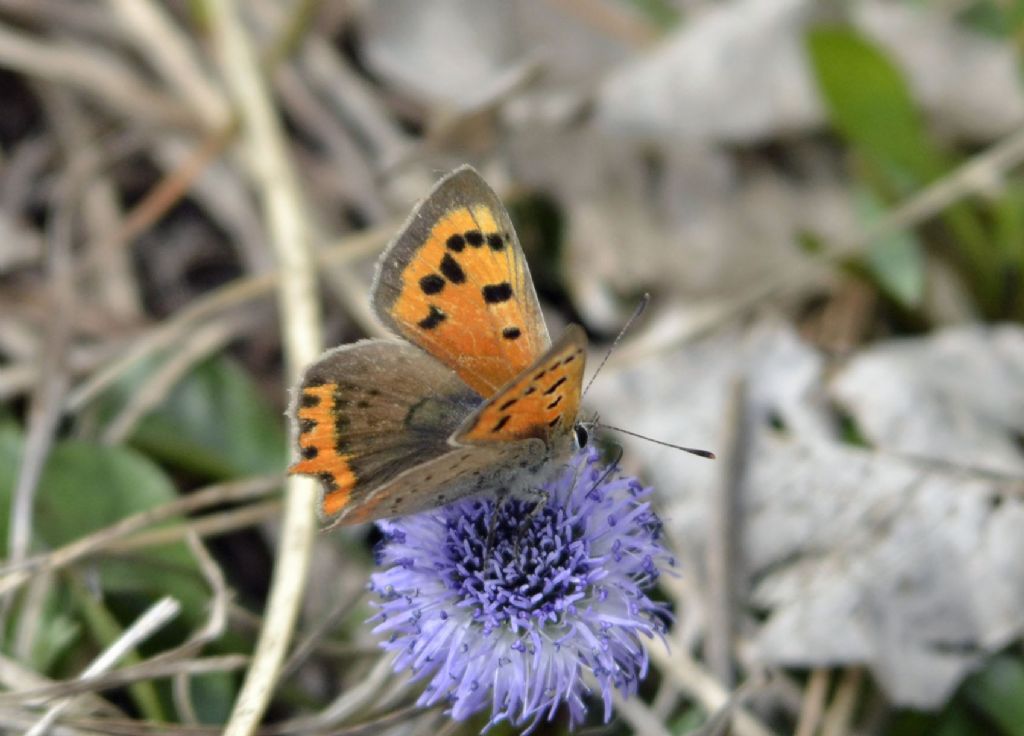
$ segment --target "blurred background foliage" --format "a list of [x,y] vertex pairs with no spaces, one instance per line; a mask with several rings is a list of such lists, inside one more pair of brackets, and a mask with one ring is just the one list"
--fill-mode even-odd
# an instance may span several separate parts
[[[413,203],[443,171],[470,161],[507,197],[551,323],[583,322],[600,349],[645,290],[654,293],[652,326],[626,341],[620,370],[717,333],[726,335],[696,372],[715,372],[719,355],[743,352],[728,330],[771,313],[826,366],[819,381],[882,341],[935,336],[950,328],[1002,324],[1017,341],[1012,365],[996,348],[970,348],[969,359],[1012,376],[1002,411],[1017,411],[1024,374],[1017,326],[1024,320],[1024,102],[1024,5],[1014,0],[891,3],[717,2],[694,0],[546,0],[542,2],[260,2],[242,7],[286,129],[321,267],[326,346],[380,333],[364,304],[373,262]],[[156,733],[184,733],[185,724],[223,725],[236,698],[245,661],[213,658],[251,652],[270,585],[281,505],[275,494],[288,459],[287,391],[273,291],[277,276],[247,153],[241,150],[206,1],[0,1],[0,538],[8,563],[0,574],[3,655],[0,724],[6,732],[26,731],[45,709],[17,692],[72,680],[156,601],[171,595],[181,612],[117,665],[143,665],[202,630],[219,595],[227,618],[200,646],[211,668],[189,678],[141,677],[76,698],[60,720],[64,733],[124,733],[145,719]],[[761,658],[743,648],[773,616],[772,606],[739,593],[727,670],[704,661],[704,621],[686,618],[687,605],[702,611],[703,559],[682,550],[688,592],[666,589],[684,629],[670,656],[688,651],[729,691],[748,676],[773,671],[772,686],[744,698],[743,705],[776,734],[1024,735],[1024,620],[976,636],[929,629],[938,649],[965,656],[947,681],[910,701],[858,656]],[[486,720],[451,726],[437,712],[400,714],[416,692],[380,674],[363,590],[376,533],[356,528],[319,538],[294,656],[269,711],[276,721],[316,712],[369,678],[384,678],[328,725],[335,730],[382,717],[380,732],[475,733]],[[700,730],[712,710],[703,696],[655,665],[640,698],[668,734]],[[613,422],[672,441],[715,445],[722,427],[692,418],[676,369],[664,367],[669,423],[601,408]],[[984,409],[1018,458],[1007,465],[949,461],[994,483],[992,509],[1019,510],[1024,466],[1021,424]],[[863,452],[902,453],[878,437],[857,409],[830,397],[840,445]],[[1021,601],[1024,561],[1011,558],[1000,574]],[[948,381],[967,404],[980,386],[969,371]],[[158,517],[124,530],[114,526],[132,515],[163,509]],[[639,732],[636,722],[619,715],[603,733]],[[211,501],[192,507],[173,504],[212,489]],[[605,390],[630,399],[629,389],[610,376]],[[994,542],[979,530],[964,553]],[[638,473],[664,462],[632,459]],[[227,580],[220,594],[208,561]],[[537,733],[563,733],[558,719]],[[211,559],[195,552],[202,537]]]

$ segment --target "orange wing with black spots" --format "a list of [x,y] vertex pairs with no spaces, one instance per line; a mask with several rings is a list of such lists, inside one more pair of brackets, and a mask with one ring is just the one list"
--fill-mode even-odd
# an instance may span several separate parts
[[376,312],[386,325],[457,372],[461,379],[480,395],[487,398],[536,361],[551,345],[527,264],[505,207],[476,171],[466,165],[443,178],[414,211],[402,231],[381,257],[371,297]]
[[453,439],[458,443],[487,443],[532,438],[541,439],[551,445],[550,439],[557,435],[565,436],[573,429],[579,411],[585,360],[586,336],[582,328],[572,324],[554,346],[545,354],[483,404],[459,429]]

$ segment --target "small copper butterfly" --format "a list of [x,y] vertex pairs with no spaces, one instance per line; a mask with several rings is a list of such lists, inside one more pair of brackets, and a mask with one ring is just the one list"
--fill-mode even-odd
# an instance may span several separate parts
[[308,368],[294,394],[291,410],[300,459],[288,472],[316,476],[323,484],[318,506],[321,518],[333,526],[409,514],[443,505],[464,496],[489,491],[515,493],[538,487],[587,439],[586,429],[577,424],[587,341],[583,328],[571,325],[553,345],[550,340],[525,258],[504,205],[475,170],[465,165],[442,178],[415,210],[381,257],[371,291],[372,307],[385,325],[404,340],[365,340],[330,350]]

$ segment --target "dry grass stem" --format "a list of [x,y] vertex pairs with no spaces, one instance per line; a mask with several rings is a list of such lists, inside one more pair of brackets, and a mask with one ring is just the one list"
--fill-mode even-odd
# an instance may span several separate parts
[[847,736],[852,733],[852,720],[864,680],[864,670],[859,667],[851,667],[844,670],[838,681],[832,700],[827,709],[824,716],[821,729],[821,736]]
[[814,736],[820,726],[825,707],[830,679],[830,670],[819,668],[811,672],[801,703],[801,708],[794,736]]
[[745,380],[737,379],[728,406],[729,415],[725,423],[727,434],[722,443],[726,453],[720,464],[721,479],[720,492],[713,495],[712,528],[707,547],[708,590],[707,603],[709,611],[706,638],[706,659],[713,674],[724,686],[731,688],[735,679],[733,656],[737,594],[742,574],[737,568],[738,560],[742,559],[742,553],[738,548],[742,534],[738,527],[742,502],[743,472],[750,453],[750,445]]
[[249,656],[232,654],[173,661],[146,661],[139,664],[124,667],[113,672],[97,675],[86,680],[82,679],[59,683],[49,686],[8,693],[0,693],[0,707],[6,704],[45,702],[54,698],[76,696],[84,693],[104,691],[154,679],[169,678],[185,673],[192,676],[214,673],[232,672],[244,669],[249,663]]
[[279,517],[283,505],[280,500],[275,499],[257,503],[252,503],[237,509],[209,514],[191,521],[187,524],[169,526],[138,533],[118,541],[112,541],[107,547],[105,551],[113,556],[180,541],[191,534],[204,538],[214,537],[257,525]]
[[[212,0],[208,5],[226,83],[237,105],[243,133],[251,158],[253,180],[260,194],[270,240],[281,274],[277,289],[288,381],[296,380],[302,368],[316,358],[322,348],[315,273],[301,197],[289,160],[281,127],[262,76],[257,55],[240,14],[240,7],[231,0]],[[313,510],[315,499],[315,480],[295,477],[288,482],[281,540],[263,625],[248,672],[225,731],[227,736],[247,736],[256,730],[272,694],[293,631],[306,583],[316,525]]]
[[[705,670],[686,652],[675,649],[670,653],[666,653],[663,646],[654,642],[648,649],[651,660],[662,672],[664,676],[672,679],[680,689],[694,697],[706,712],[713,713],[729,704],[730,692]],[[732,726],[738,736],[770,736],[774,733],[744,709],[736,705],[732,718]]]
[[249,500],[262,496],[280,487],[282,483],[281,476],[273,475],[246,479],[213,485],[155,508],[129,516],[110,526],[80,538],[56,550],[27,559],[17,565],[8,565],[0,571],[0,594],[4,594],[23,584],[33,575],[43,570],[54,571],[99,552],[121,538],[154,524],[210,506]]
[[[71,336],[70,318],[74,303],[74,288],[71,265],[72,218],[73,206],[79,192],[79,180],[72,170],[59,191],[60,197],[50,228],[48,253],[49,293],[53,303],[53,316],[44,345],[42,369],[31,404],[28,422],[28,432],[11,504],[8,538],[8,560],[14,564],[21,562],[27,554],[31,540],[36,489],[61,415],[60,407],[69,381],[65,368],[65,358]],[[0,609],[6,611],[7,601],[5,597]]]
[[[94,680],[113,666],[124,656],[179,614],[181,607],[179,601],[166,597],[159,600],[148,609],[85,669],[79,678],[79,683]],[[48,732],[53,724],[61,714],[71,703],[70,699],[65,698],[50,707],[45,714],[28,732],[27,736],[42,736]]]
[[169,125],[193,127],[196,119],[174,99],[156,92],[113,57],[97,48],[87,55],[70,43],[43,41],[17,31],[9,26],[0,26],[0,66],[15,70],[24,75],[79,89],[120,115],[157,126]]
[[[122,377],[141,361],[161,351],[174,347],[203,321],[213,319],[222,312],[245,305],[248,301],[269,296],[279,284],[279,271],[257,276],[240,278],[222,286],[197,299],[172,317],[135,340],[127,349],[71,390],[65,403],[65,410],[72,413],[79,411]],[[322,251],[318,259],[318,265],[334,268],[372,256],[384,247],[391,232],[386,226],[343,238]]]
[[623,697],[616,691],[614,697],[615,711],[618,717],[627,723],[634,733],[652,736],[671,736],[672,732],[664,725],[662,720],[641,700],[635,697],[629,698]]
[[208,322],[186,336],[179,350],[175,351],[158,369],[150,373],[107,425],[101,436],[101,441],[110,444],[119,444],[126,441],[140,420],[163,403],[174,388],[197,364],[223,348],[227,343],[237,338],[246,322],[252,323],[244,314]]

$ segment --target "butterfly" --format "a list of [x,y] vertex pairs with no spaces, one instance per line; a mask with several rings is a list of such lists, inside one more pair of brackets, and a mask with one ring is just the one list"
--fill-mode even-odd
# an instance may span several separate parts
[[587,338],[582,328],[573,324],[552,344],[544,321],[529,269],[508,214],[498,197],[475,170],[465,165],[443,177],[415,210],[381,256],[371,290],[371,303],[379,319],[402,340],[370,339],[331,349],[307,369],[293,395],[290,412],[299,456],[288,472],[318,477],[322,486],[317,510],[328,526],[359,523],[433,509],[466,496],[481,493],[514,494],[539,488],[588,437],[586,427],[578,421]]

